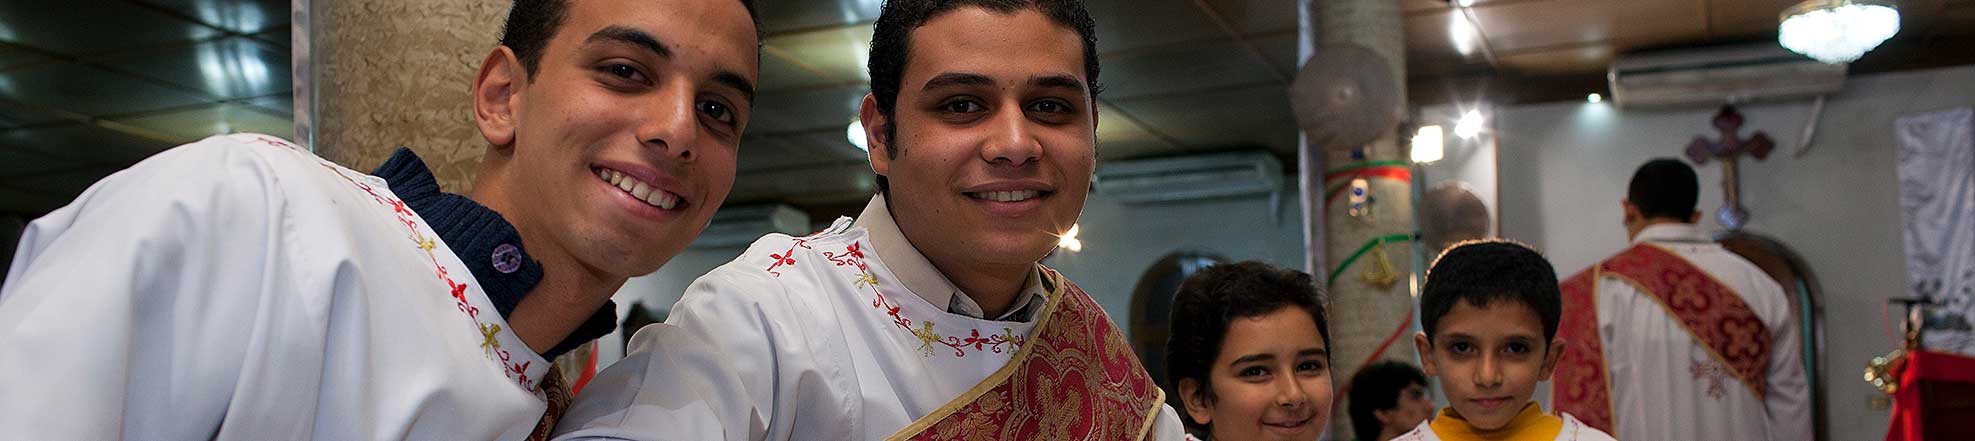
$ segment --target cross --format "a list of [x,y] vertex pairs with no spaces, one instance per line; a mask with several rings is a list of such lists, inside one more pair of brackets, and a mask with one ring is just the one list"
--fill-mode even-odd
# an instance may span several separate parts
[[1723,164],[1724,205],[1716,212],[1717,220],[1727,229],[1736,230],[1745,225],[1749,215],[1746,209],[1739,203],[1738,158],[1746,154],[1759,161],[1765,159],[1775,144],[1764,132],[1755,131],[1749,139],[1739,139],[1737,133],[1745,121],[1732,105],[1724,105],[1712,120],[1712,125],[1718,130],[1720,137],[1718,141],[1710,141],[1698,135],[1686,148],[1686,156],[1697,165],[1703,165],[1712,159],[1719,159]]

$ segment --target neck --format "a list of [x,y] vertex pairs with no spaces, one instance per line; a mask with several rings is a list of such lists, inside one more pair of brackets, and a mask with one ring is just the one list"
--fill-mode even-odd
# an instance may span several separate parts
[[483,159],[480,176],[467,196],[474,201],[499,213],[513,225],[528,253],[543,268],[543,277],[522,299],[505,319],[511,329],[535,353],[546,353],[564,340],[599,310],[623,284],[627,278],[613,276],[583,265],[566,250],[559,247],[526,216],[519,216],[512,198],[505,189],[512,186],[504,185],[506,158],[497,158],[491,148],[487,158]]
[[997,265],[977,263],[949,264],[931,256],[927,259],[965,295],[975,301],[982,309],[984,316],[990,318],[1001,316],[1011,309],[1033,269],[1034,263],[1013,265]]

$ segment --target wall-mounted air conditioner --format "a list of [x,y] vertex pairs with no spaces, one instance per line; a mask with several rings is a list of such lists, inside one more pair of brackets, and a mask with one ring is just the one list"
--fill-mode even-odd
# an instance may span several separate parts
[[802,235],[811,233],[808,214],[791,206],[779,204],[723,207],[718,210],[698,238],[689,247],[699,249],[742,247],[749,245],[762,236],[771,233]]
[[1129,203],[1161,202],[1271,193],[1280,191],[1284,177],[1281,163],[1268,152],[1250,151],[1121,161],[1106,163],[1100,166],[1097,173],[1096,188],[1099,195]]
[[1659,107],[1695,104],[1710,105],[1758,99],[1815,95],[1835,92],[1843,87],[1847,65],[1822,63],[1785,49],[1772,42],[1753,45],[1636,53],[1619,56],[1611,65],[1608,76],[1614,101],[1621,107]]

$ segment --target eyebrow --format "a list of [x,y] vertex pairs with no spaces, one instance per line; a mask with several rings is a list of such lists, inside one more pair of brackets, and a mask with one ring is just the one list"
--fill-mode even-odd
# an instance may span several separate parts
[[931,90],[941,88],[961,86],[972,86],[991,85],[995,82],[985,75],[973,73],[959,72],[951,72],[938,75],[927,81],[921,90]]
[[1066,75],[1050,75],[1046,76],[1032,77],[1030,81],[1031,85],[1038,88],[1047,88],[1068,89],[1074,92],[1081,93],[1085,91],[1085,86],[1083,82],[1073,77]]
[[669,59],[673,57],[673,52],[669,47],[650,34],[639,29],[623,26],[613,25],[593,33],[585,40],[585,44],[591,44],[609,42],[628,44],[643,48],[662,58]]
[[1303,350],[1298,353],[1299,356],[1321,356],[1328,359],[1330,354],[1326,349],[1311,348]]
[[730,70],[722,69],[713,76],[714,81],[736,89],[748,103],[754,103],[756,92],[753,84],[740,75]]
[[1236,359],[1229,363],[1230,366],[1238,365],[1250,362],[1271,360],[1274,358],[1274,354],[1268,353],[1260,353],[1241,357]]
[[[618,25],[613,25],[593,33],[585,40],[585,44],[611,43],[629,44],[646,50],[662,58],[669,59],[673,58],[673,52],[668,46],[650,34],[639,29]],[[750,104],[754,101],[756,93],[754,85],[743,76],[729,69],[722,69],[713,76],[714,81],[736,89]]]

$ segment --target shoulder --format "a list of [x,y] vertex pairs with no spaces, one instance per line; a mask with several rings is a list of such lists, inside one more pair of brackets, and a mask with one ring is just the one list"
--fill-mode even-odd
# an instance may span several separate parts
[[1392,441],[1430,441],[1438,439],[1432,431],[1429,425],[1431,420],[1421,423],[1409,431],[1392,439]]
[[1564,441],[1616,441],[1613,437],[1607,433],[1583,423],[1568,413],[1558,412],[1564,421],[1563,428],[1557,439]]

